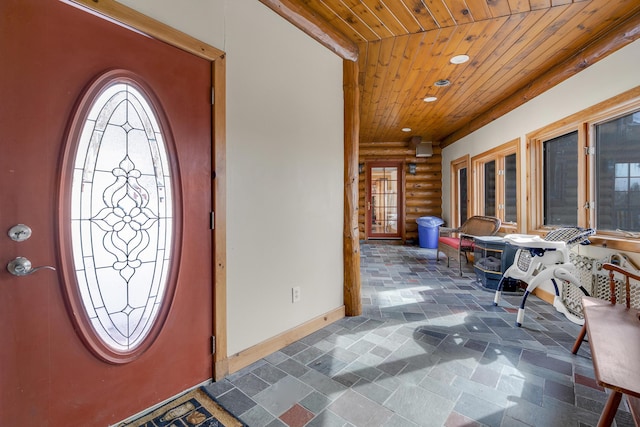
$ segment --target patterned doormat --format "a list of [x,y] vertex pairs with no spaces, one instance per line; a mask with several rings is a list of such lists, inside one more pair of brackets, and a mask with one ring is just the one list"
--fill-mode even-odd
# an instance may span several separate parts
[[131,422],[120,424],[120,427],[190,427],[194,426],[201,427],[248,427],[232,415],[223,408],[208,395],[204,389],[200,387],[189,392],[164,405],[157,409]]

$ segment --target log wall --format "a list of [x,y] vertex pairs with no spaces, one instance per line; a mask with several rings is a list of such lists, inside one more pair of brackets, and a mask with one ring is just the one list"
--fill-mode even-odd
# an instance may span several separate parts
[[[403,240],[409,243],[413,242],[417,244],[418,240],[418,228],[416,219],[422,216],[433,216],[442,217],[442,187],[441,148],[437,143],[433,143],[433,157],[415,157],[415,149],[406,142],[375,142],[375,143],[359,143],[359,163],[366,163],[376,161],[400,160],[405,162],[404,211],[404,233]],[[366,173],[359,173],[359,214],[358,219],[360,239],[367,240],[365,222]],[[416,163],[416,175],[411,175],[408,171],[408,163]]]

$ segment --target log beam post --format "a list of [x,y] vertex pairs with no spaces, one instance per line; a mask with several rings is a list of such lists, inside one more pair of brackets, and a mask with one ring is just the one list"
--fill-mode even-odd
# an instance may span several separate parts
[[359,147],[359,105],[360,99],[358,81],[358,63],[347,60],[343,60],[344,119],[344,210],[343,233],[344,283],[344,303],[346,316],[358,316],[362,314],[360,269],[360,254],[358,216],[358,194],[359,176],[358,169]]

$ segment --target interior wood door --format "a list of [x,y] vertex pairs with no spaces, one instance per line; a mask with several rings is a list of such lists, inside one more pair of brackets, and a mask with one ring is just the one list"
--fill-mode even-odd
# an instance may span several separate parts
[[[113,23],[64,2],[52,0],[3,0],[0,4],[0,126],[2,130],[0,162],[0,334],[3,343],[0,352],[0,413],[7,426],[104,426],[118,422],[212,377],[212,247],[209,214],[211,207],[211,63]],[[152,96],[166,139],[168,169],[172,170],[173,219],[167,222],[172,235],[170,260],[167,267],[168,303],[159,304],[159,322],[152,327],[143,352],[134,346],[119,358],[102,357],[91,337],[91,323],[79,314],[67,289],[73,290],[75,269],[80,258],[69,251],[72,235],[69,176],[73,175],[73,119],[89,87],[111,70],[134,76]],[[35,267],[45,265],[55,267],[19,277],[10,274],[4,266],[17,257],[27,257]],[[27,224],[32,230],[31,237],[24,241],[12,241],[6,231],[16,224]],[[106,192],[94,199],[116,200],[115,213],[122,212],[124,201]],[[124,263],[138,275],[138,259],[125,258]],[[144,199],[154,198],[136,187],[136,197]],[[120,217],[120,224],[132,222],[132,213]],[[132,275],[121,270],[114,283]],[[136,243],[142,252],[149,246],[148,240]],[[132,307],[127,305],[119,315],[129,315]],[[124,162],[119,167],[131,171],[130,163]],[[116,174],[115,169],[101,172]]]
[[368,237],[374,239],[401,239],[404,222],[403,196],[404,180],[402,162],[392,161],[390,162],[372,162],[367,164],[366,171],[367,188],[366,193],[366,224]]

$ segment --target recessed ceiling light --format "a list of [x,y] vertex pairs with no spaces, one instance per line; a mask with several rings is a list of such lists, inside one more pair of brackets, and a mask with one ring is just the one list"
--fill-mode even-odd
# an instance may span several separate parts
[[448,86],[450,85],[450,81],[446,79],[442,79],[435,82],[434,85],[438,87],[443,87]]
[[462,55],[457,55],[451,58],[450,61],[453,64],[461,64],[466,62],[469,61],[469,56],[464,54],[460,54]]
[[437,100],[437,97],[433,96],[428,96],[423,99],[424,102],[433,102]]
[[412,129],[407,127],[401,129],[403,130],[401,131],[406,132],[411,132]]

